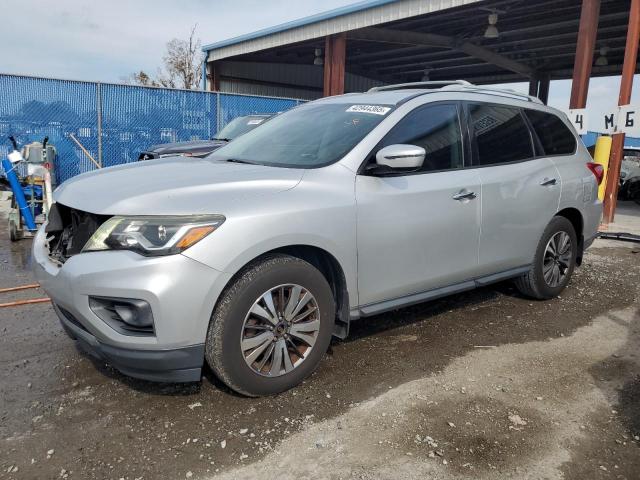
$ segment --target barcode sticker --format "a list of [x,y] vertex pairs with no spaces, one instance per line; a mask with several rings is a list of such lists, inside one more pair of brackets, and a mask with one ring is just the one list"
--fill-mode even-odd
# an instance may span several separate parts
[[377,105],[353,105],[346,110],[346,112],[359,113],[367,113],[379,115],[386,115],[391,109],[390,107],[386,107]]

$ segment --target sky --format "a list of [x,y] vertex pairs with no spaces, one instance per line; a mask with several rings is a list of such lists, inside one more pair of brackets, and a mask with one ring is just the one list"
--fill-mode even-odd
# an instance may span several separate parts
[[155,71],[161,63],[166,43],[173,38],[187,38],[193,25],[198,24],[197,32],[204,45],[210,43],[357,2],[350,0],[122,0],[2,0],[3,20],[0,32],[0,72],[24,74],[79,80],[117,82],[136,70]]
[[[596,115],[604,115],[605,113],[612,112],[618,104],[618,100],[620,84],[620,76],[614,77],[604,77],[592,78],[590,81],[587,101],[590,123],[591,125]],[[571,89],[571,80],[560,80],[556,81],[552,81],[550,87],[548,104],[563,111],[567,111],[569,106],[569,100]],[[640,75],[635,75],[633,86],[631,104],[637,104],[640,102]],[[504,84],[499,87],[508,88],[524,93],[528,93],[528,83],[518,83],[516,84]]]
[[[166,43],[173,38],[186,38],[192,25],[197,24],[197,31],[204,45],[357,2],[350,0],[236,0],[232,1],[208,0],[65,0],[2,0],[4,21],[0,33],[0,73],[10,73],[89,81],[120,82],[132,72],[142,70],[154,72],[161,63]],[[595,114],[605,113],[617,104],[620,77],[592,78],[588,101],[589,110]],[[567,109],[571,81],[554,81],[550,89],[550,105],[563,109]],[[632,103],[637,103],[640,98],[640,82],[636,74]],[[526,92],[527,84],[511,84],[510,88]]]

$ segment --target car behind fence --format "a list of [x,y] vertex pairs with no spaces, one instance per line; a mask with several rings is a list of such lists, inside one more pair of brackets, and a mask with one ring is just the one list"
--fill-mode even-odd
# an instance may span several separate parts
[[157,88],[90,82],[74,81],[0,74],[0,155],[4,158],[10,149],[7,137],[14,134],[20,145],[42,140],[46,135],[57,150],[57,159],[54,167],[57,184],[74,176],[97,168],[87,154],[103,167],[137,161],[139,152],[154,144],[211,138],[232,119],[238,116],[256,113],[276,113],[300,104],[303,100],[210,92]]

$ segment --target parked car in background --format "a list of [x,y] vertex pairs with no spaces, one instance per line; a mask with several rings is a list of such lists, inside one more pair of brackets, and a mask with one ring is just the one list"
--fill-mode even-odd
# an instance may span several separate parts
[[155,145],[140,153],[138,160],[148,160],[170,156],[184,156],[203,157],[211,153],[217,149],[225,145],[230,141],[250,131],[260,125],[273,115],[270,114],[257,114],[237,117],[230,122],[219,132],[217,136],[209,140],[200,140],[168,143]]
[[[274,118],[202,160],[167,158],[147,165],[129,164],[84,174],[60,185],[46,226],[39,231],[32,245],[36,278],[49,296],[65,330],[87,349],[128,375],[158,381],[199,381],[205,361],[221,381],[242,394],[253,396],[276,394],[297,385],[317,368],[334,335],[345,339],[351,321],[512,278],[523,296],[539,299],[553,299],[563,291],[597,233],[603,207],[596,194],[604,171],[593,161],[565,115],[529,96],[456,82],[424,82],[419,84],[382,87],[366,93],[328,97],[301,105]],[[382,362],[389,351],[376,352]],[[350,365],[340,365],[347,376]]]
[[621,200],[640,200],[640,148],[626,147],[623,151],[623,156],[620,174],[620,180],[618,195]]

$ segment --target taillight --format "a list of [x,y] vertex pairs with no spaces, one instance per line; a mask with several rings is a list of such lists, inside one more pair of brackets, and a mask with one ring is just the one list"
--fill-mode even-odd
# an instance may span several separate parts
[[601,164],[593,162],[589,162],[585,165],[587,165],[588,169],[592,172],[596,179],[598,186],[602,183],[604,176],[604,168]]

